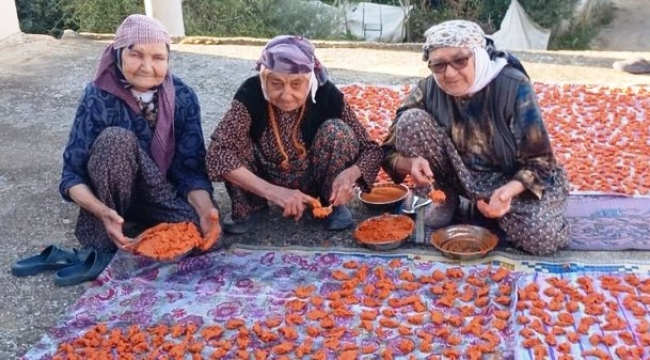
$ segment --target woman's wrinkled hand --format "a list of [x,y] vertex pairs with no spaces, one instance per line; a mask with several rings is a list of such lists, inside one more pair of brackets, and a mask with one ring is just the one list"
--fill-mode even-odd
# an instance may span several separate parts
[[[353,168],[350,168],[343,171],[336,176],[332,184],[331,197],[330,195],[329,203],[334,206],[344,205],[351,201],[354,196],[354,187],[357,179],[360,175],[360,172]],[[357,174],[353,173],[356,171]]]
[[277,187],[272,193],[269,200],[276,205],[280,206],[284,210],[283,215],[285,217],[293,217],[297,222],[301,218],[306,207],[305,204],[309,204],[311,197],[298,190],[283,188],[285,187]]
[[512,199],[516,196],[523,192],[525,188],[523,186],[519,181],[512,181],[496,189],[491,196],[488,204],[482,200],[477,201],[477,208],[486,218],[501,218],[510,211]]
[[411,165],[411,169],[410,174],[411,178],[416,185],[421,186],[425,186],[430,185],[433,181],[433,173],[431,169],[428,161],[420,156],[410,159]]
[[200,217],[200,224],[203,235],[203,242],[200,247],[199,247],[201,251],[208,251],[218,243],[218,239],[222,232],[219,219],[219,213],[216,208],[212,208]]
[[205,237],[212,232],[220,229],[219,218],[219,213],[216,208],[212,208],[200,216],[200,224],[202,233]]
[[106,232],[108,236],[119,248],[123,249],[128,248],[132,244],[134,240],[129,238],[124,235],[123,230],[124,219],[113,209],[109,209],[102,213],[100,218],[105,228]]

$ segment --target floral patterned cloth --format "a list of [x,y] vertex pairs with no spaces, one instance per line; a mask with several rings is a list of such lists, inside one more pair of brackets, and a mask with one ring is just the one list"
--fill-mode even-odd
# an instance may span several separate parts
[[[595,323],[589,327],[587,335],[581,336],[576,343],[569,342],[564,334],[557,335],[557,342],[572,344],[563,352],[558,351],[558,347],[549,347],[547,354],[542,358],[551,359],[561,359],[564,355],[574,359],[597,358],[592,356],[594,351],[598,351],[611,359],[641,358],[648,359],[650,355],[650,351],[638,332],[630,343],[625,344],[619,340],[612,347],[601,343],[594,346],[593,339],[604,336],[612,336],[617,339],[622,332],[632,333],[639,324],[648,322],[650,318],[647,314],[639,316],[635,316],[630,308],[626,298],[636,295],[643,296],[643,292],[637,289],[635,295],[631,295],[625,291],[610,289],[606,282],[617,281],[623,290],[636,280],[643,283],[650,281],[647,270],[643,276],[627,273],[603,273],[597,268],[590,271],[585,269],[579,272],[569,271],[559,274],[539,272],[517,279],[517,289],[523,289],[532,284],[538,287],[537,293],[541,301],[547,304],[553,302],[552,292],[563,287],[556,284],[567,284],[581,296],[593,299],[602,297],[603,301],[599,306],[608,308],[602,315],[586,311],[582,301],[577,311],[570,314],[575,320],[574,326],[563,326],[560,321],[559,313],[569,314],[565,308],[561,311],[545,310],[546,314],[551,314],[553,326],[543,325],[544,329],[551,331],[560,328],[569,333],[578,331],[580,322],[588,318],[597,319]],[[524,329],[530,330],[535,327],[535,322],[544,323],[539,317],[532,314],[534,307],[531,300],[518,300],[522,305],[513,316],[529,318],[530,322],[526,324],[522,324],[518,321],[513,322],[513,334],[521,334]],[[518,350],[514,359],[531,360],[538,358],[533,350],[524,346],[525,336],[516,336],[516,342],[515,346]],[[623,320],[622,329],[613,330],[610,316],[613,314]],[[620,355],[632,350],[642,352],[642,356],[638,357]],[[541,341],[545,340],[544,336],[540,336]],[[593,352],[590,357],[587,352]],[[594,284],[591,289],[589,284]]]
[[[446,270],[447,266],[431,261],[411,261],[407,256],[304,252],[285,252],[236,250],[228,255],[223,251],[186,259],[174,264],[155,263],[132,255],[119,252],[107,269],[69,310],[61,321],[54,326],[22,359],[50,359],[59,344],[75,338],[99,323],[105,323],[110,327],[127,327],[134,323],[143,326],[165,323],[170,324],[192,322],[200,326],[222,324],[234,317],[246,319],[249,328],[255,322],[275,316],[285,316],[285,303],[295,298],[292,291],[298,285],[315,285],[317,293],[325,298],[330,291],[341,289],[341,283],[332,277],[332,269],[343,269],[342,263],[352,260],[370,267],[381,266],[392,280],[399,282],[398,269],[390,270],[387,265],[390,260],[397,258],[403,263],[402,270],[407,269],[415,275],[431,274],[436,269]],[[396,329],[388,331],[387,338],[381,340],[371,333],[363,333],[358,337],[343,336],[344,341],[395,347],[400,336]],[[507,330],[500,334],[502,341],[499,350],[505,358],[512,358],[513,333]],[[336,318],[337,325],[358,328],[359,318]],[[466,267],[465,273],[481,271],[481,267]],[[513,272],[506,282],[513,283],[519,274]],[[423,287],[418,293],[424,298],[432,298],[425,294],[428,288]],[[352,307],[357,313],[366,308],[362,305]],[[443,346],[434,344],[434,351],[442,352]],[[425,331],[432,331],[430,322],[423,325]],[[313,349],[323,348],[318,339]],[[484,309],[485,314],[495,309],[489,306]],[[435,307],[432,300],[426,304],[431,309]],[[259,342],[252,341],[252,347],[260,346]],[[369,277],[369,284],[375,280]],[[302,330],[300,337],[306,336]]]
[[650,251],[650,224],[647,220],[650,216],[650,198],[635,198],[612,195],[573,195],[569,197],[567,215],[571,229],[571,241],[566,248],[570,250],[592,250],[605,251],[638,250]]
[[[510,262],[488,257],[481,265],[462,265],[442,262],[437,257],[391,254],[328,252],[291,250],[287,251],[236,249],[229,253],[222,251],[185,259],[173,264],[156,263],[120,251],[107,269],[54,327],[22,359],[50,360],[58,345],[79,336],[100,322],[111,328],[125,328],[131,325],[186,324],[191,322],[198,326],[222,325],[232,318],[245,319],[247,328],[268,318],[284,317],[289,303],[298,299],[292,291],[298,286],[314,285],[314,294],[326,299],[331,292],[343,289],[336,271],[354,272],[343,265],[351,261],[372,269],[383,268],[387,278],[400,285],[391,296],[400,298],[415,294],[422,299],[429,312],[441,311],[446,318],[457,313],[461,295],[451,310],[440,305],[431,284],[415,290],[407,290],[402,286],[408,282],[406,272],[418,278],[425,276],[435,277],[436,270],[444,272],[451,278],[451,271],[461,270],[464,275],[458,282],[458,290],[471,291],[469,277],[474,275],[474,281],[484,279],[489,288],[486,296],[492,300],[483,308],[476,307],[473,314],[464,318],[465,324],[480,316],[485,316],[488,332],[497,334],[501,341],[495,353],[498,359],[534,359],[533,354],[522,346],[524,339],[519,335],[524,326],[518,323],[520,316],[534,317],[527,307],[519,307],[519,301],[516,294],[535,283],[541,298],[550,303],[547,291],[550,278],[564,279],[582,294],[579,278],[587,276],[593,279],[594,291],[605,296],[604,300],[620,301],[627,293],[613,294],[603,289],[601,276],[650,284],[648,266],[621,266],[517,261]],[[403,338],[396,329],[389,329],[381,340],[374,332],[360,331],[357,337],[347,333],[341,337],[342,342],[378,346],[382,349],[393,348],[397,359],[406,358],[398,349],[397,342]],[[414,335],[421,329],[428,334],[451,326],[435,325],[427,318],[422,325],[413,325],[404,320],[414,312],[407,307],[399,307],[395,316],[400,325],[411,326]],[[335,325],[348,329],[359,329],[359,313],[369,308],[363,304],[350,305],[355,317],[337,317]],[[589,347],[588,336],[603,333],[604,320],[600,325],[594,325],[587,336],[572,347],[571,353],[576,356]],[[509,310],[512,318],[502,332],[495,330],[498,310]],[[633,317],[620,306],[619,313],[632,328],[645,317]],[[473,335],[465,335],[458,347],[462,352],[478,341]],[[376,272],[369,271],[368,279],[355,290],[360,293],[367,284],[378,284]],[[507,304],[499,299],[503,287],[510,288],[512,301]],[[440,354],[447,346],[434,338],[432,354]],[[513,269],[501,281],[495,277],[502,268]],[[264,345],[253,336],[250,346],[253,350]],[[305,329],[298,329],[298,344],[307,336]],[[315,338],[314,349],[325,349],[321,339]],[[416,348],[413,354],[418,359],[427,357]],[[579,319],[585,316],[583,307],[574,314]],[[336,355],[329,351],[327,359],[336,359]],[[375,354],[361,358],[376,359]],[[233,333],[225,333],[226,338],[232,338]],[[386,309],[385,303],[378,309]]]

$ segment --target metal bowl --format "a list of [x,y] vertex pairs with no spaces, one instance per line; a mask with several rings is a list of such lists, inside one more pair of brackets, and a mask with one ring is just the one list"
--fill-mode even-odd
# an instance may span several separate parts
[[482,227],[471,225],[454,225],[437,230],[431,236],[431,243],[447,257],[458,260],[470,260],[484,257],[495,248],[498,242],[497,236],[488,230]]
[[[400,184],[384,183],[386,184],[378,184],[374,185],[369,193],[359,192],[358,196],[359,200],[367,206],[372,209],[385,209],[389,207],[393,207],[406,198],[410,192],[410,190],[407,186]],[[388,200],[380,201],[373,199],[373,196],[378,196],[377,194],[384,190],[388,188],[397,189],[399,195],[392,197]]]
[[[373,250],[380,251],[385,251],[397,249],[405,243],[411,236],[415,227],[415,223],[410,217],[403,215],[384,214],[384,215],[373,217],[363,221],[359,224],[353,235],[355,239],[361,244]],[[364,224],[385,220],[387,218],[399,218],[408,220],[410,225],[410,229],[404,237],[397,239],[388,239],[384,241],[377,241],[369,242],[359,239],[357,234],[360,227]]]

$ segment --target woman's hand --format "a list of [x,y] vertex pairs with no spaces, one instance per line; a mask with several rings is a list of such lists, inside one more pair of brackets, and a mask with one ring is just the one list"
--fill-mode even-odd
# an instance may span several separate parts
[[68,193],[75,203],[92,214],[97,218],[101,220],[103,224],[108,237],[112,241],[121,249],[129,250],[129,246],[132,245],[134,240],[124,236],[123,229],[124,220],[114,209],[110,208],[104,204],[98,199],[87,185],[83,184],[78,184],[69,188]]
[[128,248],[128,246],[132,244],[133,240],[128,238],[124,236],[122,227],[124,223],[124,219],[113,209],[108,208],[102,212],[100,218],[105,228],[106,232],[108,236],[119,248],[123,249]]
[[219,221],[219,211],[215,208],[213,208],[208,211],[204,213],[200,217],[200,224],[202,233],[204,237],[209,235],[216,231],[216,232],[220,233],[221,231]]
[[214,247],[217,243],[220,236],[222,232],[220,225],[219,218],[219,213],[216,208],[212,208],[200,216],[200,224],[203,235],[203,240],[202,244],[198,248],[202,251],[208,251]]
[[309,204],[311,197],[298,190],[289,189],[278,186],[271,191],[271,194],[268,199],[273,203],[283,208],[284,209],[283,216],[286,217],[293,217],[297,222],[301,218],[305,209],[305,204]]
[[411,158],[410,159],[410,174],[411,178],[416,185],[421,186],[426,186],[430,185],[433,181],[433,174],[428,161],[420,156]]
[[335,178],[332,184],[331,197],[330,195],[329,203],[333,206],[346,205],[354,196],[354,186],[357,180],[361,175],[359,168],[355,165],[338,174]]
[[477,208],[486,218],[500,218],[510,211],[512,198],[513,198],[523,192],[526,188],[519,181],[513,180],[495,190],[492,195],[488,203],[482,200],[477,201]]

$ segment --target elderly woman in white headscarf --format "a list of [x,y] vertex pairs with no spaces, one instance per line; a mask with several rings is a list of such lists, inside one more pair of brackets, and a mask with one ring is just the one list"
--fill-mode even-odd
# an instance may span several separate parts
[[351,214],[346,205],[353,197],[353,188],[358,184],[365,192],[372,186],[380,167],[381,151],[378,144],[371,139],[340,91],[329,79],[326,71],[314,55],[314,46],[304,37],[284,35],[272,39],[265,47],[257,64],[258,75],[247,79],[236,92],[230,108],[212,135],[207,157],[208,172],[213,181],[224,181],[232,202],[232,214],[224,219],[224,232],[240,234],[250,231],[264,210],[272,203],[282,208],[284,216],[300,219],[308,203],[314,198],[319,198],[323,205],[333,205],[333,211],[327,220],[328,230],[341,230],[349,228],[354,224]]
[[507,62],[507,55],[486,47],[485,34],[477,24],[462,20],[452,20],[435,25],[425,33],[424,58],[432,74],[415,85],[397,112],[397,116],[382,147],[384,155],[382,166],[398,183],[408,174],[416,184],[426,188],[434,182],[435,187],[445,192],[447,200],[443,206],[432,208],[427,218],[428,226],[443,227],[453,221],[456,215],[464,215],[464,221],[479,218],[494,220],[513,245],[534,254],[549,254],[569,243],[569,227],[565,214],[568,191],[568,183],[563,168],[557,163],[533,88],[526,75]]

